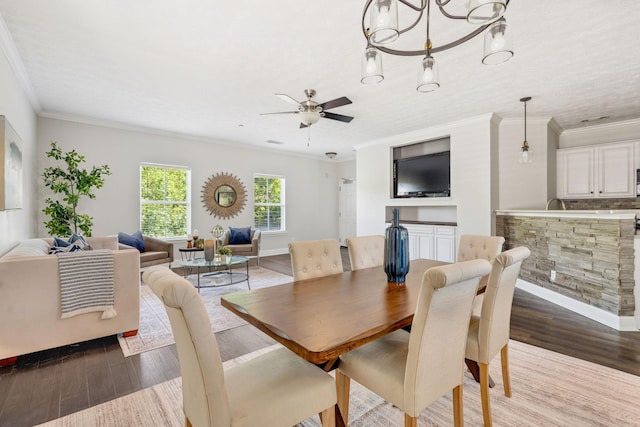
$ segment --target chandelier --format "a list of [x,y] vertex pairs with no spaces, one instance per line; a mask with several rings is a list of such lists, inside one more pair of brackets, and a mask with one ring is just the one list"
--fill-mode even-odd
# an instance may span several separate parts
[[[407,0],[367,0],[362,14],[362,30],[367,40],[367,46],[362,61],[361,83],[366,84],[380,83],[384,78],[380,52],[402,56],[424,56],[418,65],[417,91],[422,92],[434,91],[440,86],[437,63],[432,55],[457,46],[473,38],[479,34],[485,32],[483,63],[489,65],[501,64],[514,56],[507,23],[503,15],[510,0],[467,0],[467,16],[457,16],[447,12],[446,7],[452,0],[420,0],[420,5],[415,5]],[[431,38],[430,30],[431,6],[433,2],[444,17],[453,20],[466,20],[469,24],[480,25],[465,36],[447,43],[434,44]],[[387,47],[403,34],[415,28],[422,20],[426,14],[426,34],[423,50],[397,50]],[[416,15],[405,28],[400,29],[398,23],[398,3],[404,5],[408,13]],[[369,25],[365,24],[367,14],[369,18]]]

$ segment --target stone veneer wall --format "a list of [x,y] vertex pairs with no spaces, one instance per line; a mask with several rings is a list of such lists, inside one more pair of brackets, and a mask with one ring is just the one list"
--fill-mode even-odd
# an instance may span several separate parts
[[[596,307],[619,316],[633,316],[635,308],[633,291],[634,285],[634,248],[635,224],[634,220],[618,220],[496,215],[496,235],[505,237],[505,249],[526,245],[531,251],[531,256],[523,262],[520,276],[523,280]],[[556,271],[556,279],[552,282],[550,278],[551,269]]]
[[563,200],[566,206],[567,210],[610,210],[631,209],[640,210],[640,197],[634,198],[603,198],[581,199],[565,199]]

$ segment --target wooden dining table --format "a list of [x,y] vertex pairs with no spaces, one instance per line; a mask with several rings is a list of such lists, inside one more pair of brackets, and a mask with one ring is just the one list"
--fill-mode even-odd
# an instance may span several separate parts
[[[229,294],[220,297],[222,305],[304,359],[329,371],[336,367],[340,355],[396,330],[410,327],[417,303],[418,295],[424,272],[432,267],[448,264],[440,261],[424,259],[411,260],[409,272],[403,284],[389,283],[382,267],[374,267],[316,278],[297,281],[277,286]],[[336,425],[345,425],[339,410],[336,405]]]
[[311,363],[322,366],[327,371],[331,370],[340,355],[396,330],[411,325],[423,274],[429,268],[447,263],[433,260],[418,259],[411,261],[409,273],[404,284],[389,283],[382,267],[377,267],[345,272],[338,274],[288,283],[272,287],[224,295],[221,299],[222,305]]

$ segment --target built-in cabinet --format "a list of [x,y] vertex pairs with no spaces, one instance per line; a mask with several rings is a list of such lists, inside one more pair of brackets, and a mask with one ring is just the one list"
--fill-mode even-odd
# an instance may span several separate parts
[[448,262],[455,262],[456,256],[456,226],[419,224],[401,224],[407,228],[409,236],[409,249],[410,259],[425,258]]
[[636,197],[634,142],[623,142],[619,143],[595,145],[584,147],[561,149],[557,150],[557,174],[558,184],[557,189],[558,197],[566,199],[589,198],[605,198]]

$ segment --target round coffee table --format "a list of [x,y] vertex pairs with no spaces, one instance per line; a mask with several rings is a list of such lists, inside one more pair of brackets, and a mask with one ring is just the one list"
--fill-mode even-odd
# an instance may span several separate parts
[[[242,282],[247,280],[248,289],[251,289],[249,279],[249,258],[244,256],[233,255],[228,263],[220,260],[207,261],[203,258],[194,258],[181,260],[181,265],[187,270],[195,269],[197,276],[197,281],[196,286],[199,292],[201,287],[215,287],[226,286]],[[220,280],[213,284],[201,285],[200,282],[201,272],[205,269],[209,271],[201,276],[204,277],[213,277]],[[233,266],[244,265],[247,273],[237,272],[233,271]]]

